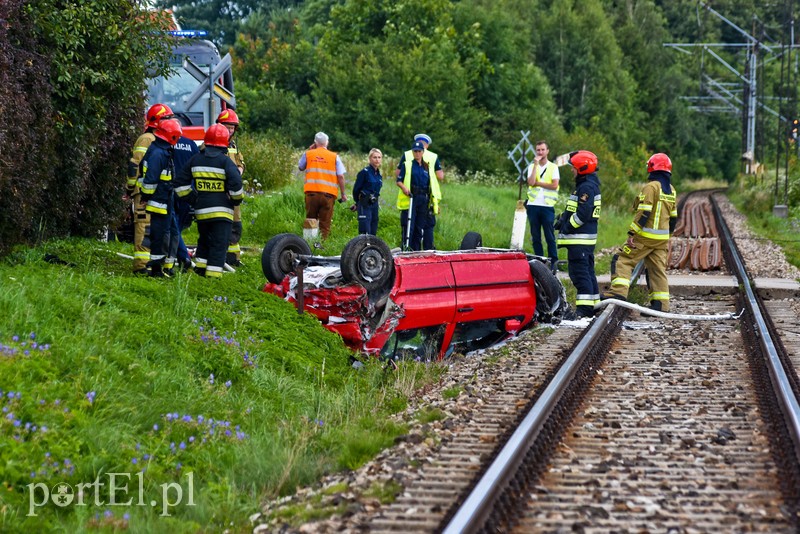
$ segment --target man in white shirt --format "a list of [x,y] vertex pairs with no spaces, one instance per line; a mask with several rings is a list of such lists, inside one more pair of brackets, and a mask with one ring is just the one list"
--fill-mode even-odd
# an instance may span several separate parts
[[527,184],[528,182],[526,209],[530,227],[534,254],[544,256],[542,240],[542,230],[544,234],[552,269],[555,273],[558,259],[558,255],[554,230],[555,211],[554,207],[558,200],[559,174],[558,165],[548,160],[549,146],[546,141],[540,140],[535,145],[536,157],[528,169]]

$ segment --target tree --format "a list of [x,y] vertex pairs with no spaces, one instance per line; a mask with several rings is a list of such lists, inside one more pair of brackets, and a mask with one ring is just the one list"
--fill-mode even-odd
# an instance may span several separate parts
[[124,171],[133,139],[142,122],[144,81],[148,65],[165,70],[169,44],[156,31],[164,25],[158,17],[146,16],[129,0],[95,0],[78,3],[65,3],[58,0],[39,0],[36,4],[14,0],[1,4],[0,20],[15,20],[13,27],[0,24],[0,45],[7,54],[0,55],[0,70],[9,82],[0,91],[13,90],[2,101],[15,103],[17,114],[3,125],[4,150],[20,158],[4,159],[0,176],[0,200],[12,209],[0,210],[1,247],[5,250],[16,243],[72,234],[91,235],[119,217],[124,186]]

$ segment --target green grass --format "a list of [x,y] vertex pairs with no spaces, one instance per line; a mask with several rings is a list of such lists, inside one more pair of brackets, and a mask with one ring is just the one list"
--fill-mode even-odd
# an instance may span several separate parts
[[[417,389],[447,373],[446,366],[402,362],[397,370],[389,370],[373,359],[359,372],[350,367],[350,351],[310,315],[299,315],[291,305],[264,292],[259,250],[275,233],[300,232],[304,215],[301,179],[295,178],[285,188],[247,199],[243,207],[245,266],[217,281],[186,274],[165,281],[132,276],[129,261],[117,253],[131,253],[131,245],[74,238],[19,249],[0,262],[0,405],[0,483],[0,531],[113,531],[148,532],[249,531],[248,516],[260,510],[260,503],[316,481],[326,472],[357,468],[409,430],[388,417],[405,409]],[[450,182],[443,187],[444,200],[435,235],[438,249],[456,249],[466,231],[480,231],[487,246],[508,247],[517,195],[517,187]],[[394,248],[401,242],[393,174],[381,196],[380,236]],[[357,234],[356,214],[337,204],[332,233],[323,253],[338,256],[346,242]],[[60,507],[50,502],[31,510],[31,489],[38,504],[59,483],[84,487],[83,504]],[[599,248],[622,242],[629,220],[607,209],[602,216]],[[110,505],[109,473],[117,473],[116,503],[133,499],[132,505]],[[163,510],[162,490],[175,503],[179,484],[184,494],[181,502]],[[417,424],[441,418],[437,412],[422,412]],[[71,265],[44,262],[46,253],[56,256]],[[186,242],[196,242],[196,229],[185,232]],[[457,396],[461,389],[452,387],[444,396]],[[307,516],[298,511],[295,524]]]
[[[0,385],[3,416],[0,422],[0,479],[5,490],[0,495],[0,531],[75,531],[124,528],[132,532],[248,531],[247,517],[258,510],[261,502],[317,480],[324,471],[357,467],[407,429],[388,422],[388,413],[406,406],[406,396],[425,381],[435,379],[438,366],[416,366],[413,373],[386,373],[379,362],[371,362],[358,372],[349,367],[350,354],[339,339],[308,315],[299,316],[290,304],[260,291],[263,281],[257,254],[244,255],[245,267],[216,281],[187,274],[166,281],[131,276],[130,261],[116,255],[131,246],[71,238],[14,254],[0,264]],[[35,502],[45,502],[44,489],[63,482],[74,488],[99,479],[105,486],[85,486],[85,506],[41,506],[30,517],[30,490],[35,490]],[[162,484],[181,483],[184,501],[161,514]],[[117,492],[117,503],[135,499],[131,506],[109,506],[108,473],[117,473],[117,487],[127,484],[128,492]],[[157,507],[139,506],[138,480],[142,479],[144,501],[157,500]],[[74,266],[43,262],[44,253],[56,255]],[[187,505],[190,472],[192,476],[194,506]]]

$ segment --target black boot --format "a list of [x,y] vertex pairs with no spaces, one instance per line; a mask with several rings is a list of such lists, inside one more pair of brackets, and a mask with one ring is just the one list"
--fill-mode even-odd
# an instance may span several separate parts
[[235,253],[227,253],[226,258],[226,263],[231,266],[233,267],[237,267],[241,266],[241,261],[237,258]]
[[657,300],[653,300],[650,304],[650,309],[654,310],[655,311],[662,311],[662,302]]

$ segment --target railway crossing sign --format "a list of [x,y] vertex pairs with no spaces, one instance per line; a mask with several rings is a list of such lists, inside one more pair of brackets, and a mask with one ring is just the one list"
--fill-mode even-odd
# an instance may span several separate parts
[[528,137],[530,135],[530,131],[520,131],[522,138],[512,150],[507,153],[509,159],[511,159],[520,175],[519,176],[519,183],[525,182],[524,171],[533,160],[535,156],[535,151],[533,146]]

